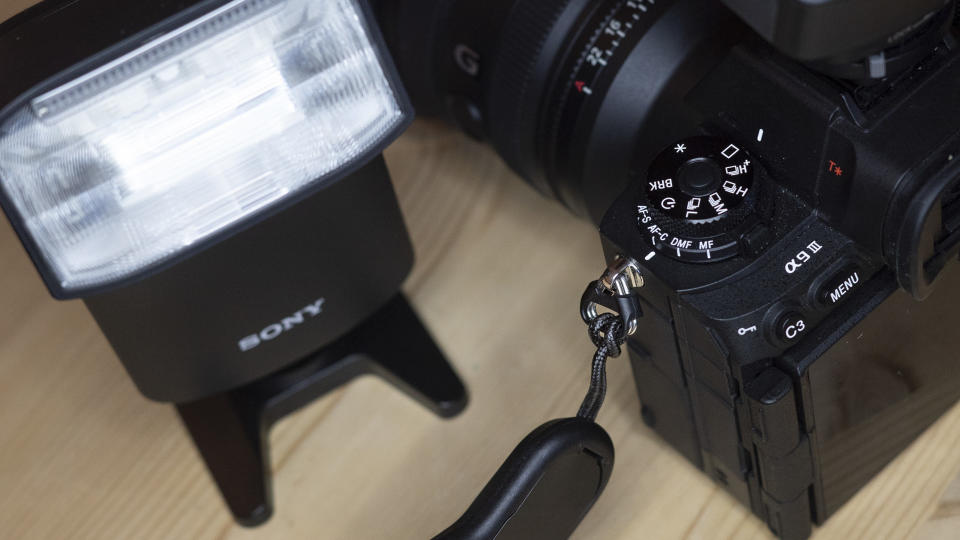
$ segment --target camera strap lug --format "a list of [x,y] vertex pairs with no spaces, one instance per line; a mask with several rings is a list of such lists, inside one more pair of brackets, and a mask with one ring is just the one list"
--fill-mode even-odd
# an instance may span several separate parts
[[600,278],[589,284],[582,297],[580,309],[582,318],[588,325],[598,317],[597,307],[602,306],[618,314],[628,337],[636,332],[642,312],[636,290],[643,287],[644,281],[636,262],[618,255]]
[[[642,287],[644,282],[637,263],[633,260],[618,256],[598,280],[590,283],[582,296],[580,308],[581,316],[588,327],[589,335],[597,350],[593,358],[590,385],[577,416],[590,420],[595,420],[605,398],[607,384],[606,379],[606,359],[618,357],[621,353],[621,346],[628,336],[636,332],[643,311],[636,290]],[[614,312],[600,314],[597,310],[598,305],[604,307]]]

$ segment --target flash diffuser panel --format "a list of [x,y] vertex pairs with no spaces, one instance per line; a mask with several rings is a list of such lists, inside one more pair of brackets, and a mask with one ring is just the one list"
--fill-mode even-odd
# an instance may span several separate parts
[[0,180],[7,210],[55,296],[64,297],[132,279],[207,243],[337,178],[344,170],[378,152],[409,120],[409,108],[392,72],[384,66],[361,4],[354,0],[237,0],[217,6],[178,26],[123,44],[127,52],[113,55],[49,89],[41,85],[6,108],[0,118]]

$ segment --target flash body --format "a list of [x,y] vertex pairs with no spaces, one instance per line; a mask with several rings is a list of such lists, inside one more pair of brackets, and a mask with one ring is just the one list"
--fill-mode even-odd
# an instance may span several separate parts
[[412,122],[413,110],[366,0],[180,0],[139,3],[98,0],[44,0],[0,25],[0,206],[54,298],[82,300],[143,396],[172,404],[236,522],[253,528],[269,520],[274,510],[269,432],[279,420],[362,375],[378,375],[442,418],[459,414],[467,404],[467,390],[400,289],[413,264],[413,249],[382,153]]

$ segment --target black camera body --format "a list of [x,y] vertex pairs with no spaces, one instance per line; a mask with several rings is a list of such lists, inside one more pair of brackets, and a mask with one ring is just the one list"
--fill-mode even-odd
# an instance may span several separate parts
[[953,307],[960,298],[960,272],[951,264],[960,250],[960,55],[957,43],[959,16],[952,0],[907,2],[778,0],[769,2],[678,0],[497,0],[492,2],[413,0],[381,5],[380,18],[417,109],[446,116],[468,133],[490,141],[514,170],[540,191],[599,224],[608,263],[621,256],[636,261],[646,283],[639,291],[645,315],[628,343],[644,420],[674,447],[756,513],[783,539],[807,538],[813,523],[822,523],[960,397],[960,362]]
[[844,88],[760,45],[740,44],[684,98],[690,117],[700,115],[701,123],[645,166],[639,164],[630,186],[605,216],[601,228],[607,258],[627,257],[637,261],[646,282],[640,290],[645,316],[628,344],[645,423],[757,514],[782,538],[807,538],[812,522],[822,523],[960,397],[960,362],[953,307],[960,298],[960,271],[946,264],[957,257],[960,227],[960,55],[946,46],[932,53],[923,64],[894,80],[867,88]]

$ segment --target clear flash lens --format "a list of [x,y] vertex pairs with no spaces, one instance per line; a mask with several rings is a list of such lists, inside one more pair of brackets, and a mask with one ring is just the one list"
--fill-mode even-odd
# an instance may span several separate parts
[[131,275],[249,217],[319,181],[378,144],[404,120],[404,114],[377,55],[355,0],[237,0],[33,101],[15,113],[0,128],[0,180],[25,227],[65,290],[107,283]]

